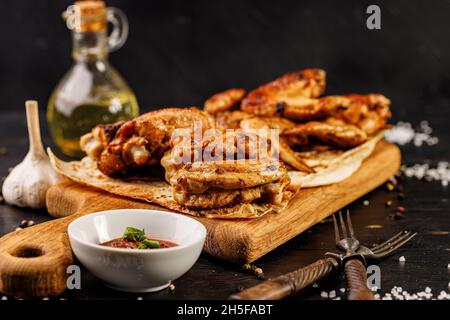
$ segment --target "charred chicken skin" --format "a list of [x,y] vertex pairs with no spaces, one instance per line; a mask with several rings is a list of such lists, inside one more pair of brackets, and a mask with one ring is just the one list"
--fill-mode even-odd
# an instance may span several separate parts
[[132,120],[111,125],[100,125],[96,127],[89,133],[83,136],[80,141],[82,150],[90,157],[96,161],[100,171],[109,176],[125,173],[133,169],[154,165],[159,163],[164,153],[169,147],[169,142],[173,131],[177,128],[192,128],[196,122],[201,130],[206,130],[215,126],[214,121],[210,115],[196,108],[190,108],[186,109],[178,108],[169,108],[155,111],[144,114]]
[[229,111],[239,106],[239,104],[244,97],[247,92],[243,89],[230,89],[223,92],[218,93],[209,98],[204,104],[204,110],[211,114],[215,114],[226,111]]
[[323,114],[328,113],[337,102],[332,99],[315,99],[323,93],[325,86],[325,79],[326,75],[325,71],[318,69],[308,69],[287,74],[277,79],[250,92],[241,104],[241,109],[246,112],[259,116],[281,116],[295,120],[308,120],[323,116]]
[[355,125],[364,131],[369,135],[373,135],[380,130],[386,128],[386,123],[392,115],[389,106],[390,108],[391,101],[383,95],[379,94],[369,94],[365,95],[357,94],[349,94],[344,97],[347,98],[347,103],[343,105],[343,108],[336,109],[333,113],[333,116],[344,121],[349,124]]
[[[299,144],[303,143],[308,144],[310,138],[314,138],[324,143],[345,149],[357,146],[361,144],[367,140],[367,135],[364,131],[353,125],[347,124],[340,120],[330,118],[323,122],[313,121],[304,124],[300,124],[290,129],[285,130],[283,133],[283,137],[293,144]],[[296,140],[292,140],[293,137]]]

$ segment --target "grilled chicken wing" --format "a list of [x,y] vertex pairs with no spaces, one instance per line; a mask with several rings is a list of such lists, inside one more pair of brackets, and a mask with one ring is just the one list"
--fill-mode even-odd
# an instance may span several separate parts
[[318,69],[308,69],[287,74],[277,79],[250,92],[241,104],[241,109],[246,112],[259,116],[272,116],[281,115],[296,120],[303,120],[313,118],[319,116],[330,108],[330,103],[326,99],[322,102],[315,99],[322,94],[325,88],[325,71]]
[[172,147],[164,156],[161,162],[166,172],[166,179],[172,187],[175,200],[188,207],[197,209],[216,208],[235,205],[238,201],[247,203],[257,200],[279,205],[283,198],[283,193],[290,181],[286,169],[283,164],[271,156],[273,151],[271,141],[252,133],[241,130],[225,133],[217,130],[216,135],[205,136],[201,141],[196,141],[193,134],[186,130],[173,138],[171,142]]
[[240,127],[240,122],[243,120],[247,119],[254,118],[254,115],[241,111],[237,110],[235,111],[227,111],[218,113],[214,115],[214,117],[216,122],[216,126],[224,130],[227,129],[239,129]]
[[369,94],[365,95],[355,94],[349,94],[344,96],[349,100],[342,108],[336,109],[333,113],[334,117],[341,119],[350,124],[355,125],[366,132],[369,136],[386,127],[386,123],[391,116],[392,115],[389,107],[391,103],[391,101],[383,95],[379,94]]
[[230,89],[223,92],[218,93],[214,95],[207,100],[204,105],[204,110],[212,114],[216,114],[220,112],[229,111],[238,106],[241,101],[244,97],[247,92],[243,89]]
[[322,142],[328,144],[342,148],[348,148],[357,146],[367,140],[367,135],[364,131],[353,125],[347,124],[340,120],[330,118],[323,122],[313,121],[304,124],[300,124],[283,132],[283,136],[290,141],[292,137],[296,139],[295,141],[307,141],[311,136]]
[[289,176],[285,176],[283,179],[276,182],[250,188],[230,190],[216,189],[211,189],[204,193],[200,194],[196,194],[179,191],[174,191],[174,199],[178,202],[193,209],[204,209],[228,207],[240,203],[250,203],[256,200],[272,204],[281,204],[283,200],[283,194],[290,182]]
[[[280,133],[291,128],[295,127],[295,123],[294,123],[289,120],[277,117],[253,117],[253,118],[242,120],[239,125],[245,130],[252,129],[278,129]],[[295,169],[301,171],[311,173],[315,171],[307,165],[290,147],[282,135],[278,137],[279,143],[279,156],[281,160]],[[306,136],[299,135],[291,137],[292,140],[297,139],[297,144],[306,144],[307,140]]]
[[150,166],[159,163],[164,153],[169,147],[169,142],[173,131],[177,128],[192,128],[196,122],[201,130],[206,130],[215,126],[214,121],[210,115],[196,108],[183,109],[181,108],[169,108],[155,111],[144,114],[132,120],[111,125],[101,125],[96,127],[89,133],[82,137],[80,141],[81,147],[89,156],[97,162],[99,170],[108,176],[126,172],[129,170],[145,166]]

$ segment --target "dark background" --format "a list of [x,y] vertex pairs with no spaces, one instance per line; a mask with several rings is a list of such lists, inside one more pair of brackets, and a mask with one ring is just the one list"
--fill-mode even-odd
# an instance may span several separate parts
[[[423,106],[416,103],[414,113],[420,113],[430,108],[426,103],[429,99],[450,97],[450,41],[446,35],[450,27],[450,2],[434,0],[432,5],[425,1],[303,1],[293,0],[273,1],[191,1],[175,0],[123,1],[107,1],[108,5],[120,7],[127,15],[130,23],[130,33],[128,41],[122,49],[112,54],[110,59],[135,91],[143,111],[162,106],[181,106],[200,105],[211,94],[230,87],[253,88],[283,73],[307,67],[321,67],[328,71],[328,93],[349,92],[381,92],[393,99],[395,116],[404,117],[412,112],[410,102],[424,102]],[[41,0],[37,1],[2,1],[0,5],[2,38],[2,49],[0,53],[0,82],[1,110],[22,110],[25,98],[36,98],[45,106],[52,90],[71,64],[71,46],[70,33],[61,17],[61,13],[72,1]],[[366,9],[369,4],[379,4],[382,12],[382,29],[370,31],[366,27]]]
[[[450,159],[450,37],[450,1],[319,1],[249,1],[123,0],[107,2],[124,10],[130,20],[130,36],[124,47],[109,58],[135,91],[142,111],[164,106],[181,106],[200,105],[211,94],[230,87],[253,88],[289,71],[310,67],[321,67],[328,71],[327,94],[354,92],[381,92],[393,100],[393,122],[407,121],[417,126],[421,120],[428,120],[439,140],[439,145],[417,148],[411,144],[401,147],[404,164],[430,162],[433,166],[439,161]],[[7,154],[0,157],[0,176],[7,176],[8,168],[23,160],[28,144],[23,101],[30,98],[39,99],[43,113],[50,93],[71,64],[70,34],[61,18],[61,13],[71,2],[61,0],[23,1],[1,1],[0,100],[0,147],[6,148]],[[402,201],[382,186],[349,206],[356,231],[364,243],[369,244],[385,239],[404,228],[420,233],[407,249],[382,262],[382,290],[388,293],[395,284],[413,293],[430,286],[434,293],[449,289],[450,273],[447,265],[450,260],[449,235],[432,235],[435,230],[450,231],[449,200],[448,188],[437,182],[426,183],[415,179],[406,179],[403,185],[406,198]],[[224,299],[241,285],[247,287],[259,282],[255,277],[241,271],[240,267],[221,262],[204,254],[193,268],[176,282],[177,289],[173,294],[166,291],[145,295],[143,299]],[[333,229],[331,223],[320,223],[257,261],[268,277],[276,276],[312,262],[334,248]],[[51,219],[44,210],[20,209],[6,204],[0,206],[0,236],[13,231],[23,219],[31,219],[38,223]],[[88,273],[84,273],[82,292],[67,291],[64,296],[70,299],[136,299],[137,295],[121,293],[108,289]],[[366,27],[366,9],[369,4],[379,4],[382,12],[382,30],[369,31]],[[298,297],[319,300],[321,290],[335,290],[344,285],[340,280],[334,279]],[[404,219],[392,221],[389,217],[398,205],[408,208]],[[42,113],[41,118],[44,144],[52,146]],[[405,268],[398,264],[398,259],[403,254],[408,259]],[[368,231],[367,225],[382,224],[385,228]],[[385,202],[391,199],[395,202],[391,208],[385,207]],[[370,200],[370,206],[363,206],[363,199]]]

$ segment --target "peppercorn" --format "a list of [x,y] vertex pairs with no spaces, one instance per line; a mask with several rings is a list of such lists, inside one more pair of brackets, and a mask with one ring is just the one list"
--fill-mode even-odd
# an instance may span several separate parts
[[406,210],[404,207],[400,206],[396,208],[396,211],[403,214],[404,212],[405,214]]
[[395,188],[393,184],[389,182],[389,183],[386,184],[386,188],[390,191],[393,191]]
[[246,271],[251,269],[251,265],[247,263],[243,265],[242,268],[242,269]]

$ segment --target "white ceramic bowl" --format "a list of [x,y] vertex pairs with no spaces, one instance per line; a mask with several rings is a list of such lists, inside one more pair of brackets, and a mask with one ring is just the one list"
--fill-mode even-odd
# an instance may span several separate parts
[[[206,235],[206,229],[202,224],[195,220],[179,214],[161,211],[138,209],[122,209],[98,212],[75,219],[68,227],[68,233],[72,249],[78,260],[91,272],[97,277],[104,281],[107,286],[118,290],[130,292],[151,292],[161,290],[168,286],[172,280],[177,279],[191,268],[198,258],[202,250]],[[147,236],[175,242],[179,246],[150,250],[128,249],[106,247],[99,244],[122,236],[126,227],[133,227],[145,230]]]

